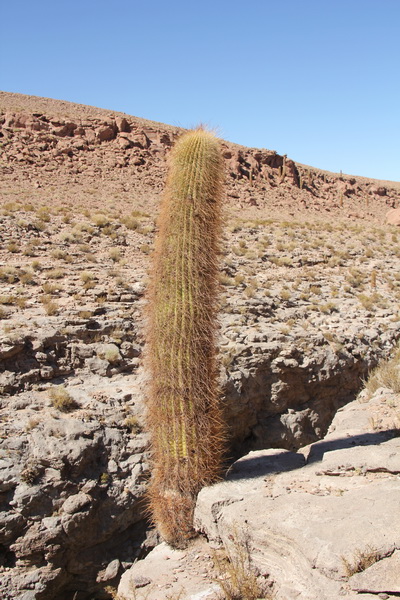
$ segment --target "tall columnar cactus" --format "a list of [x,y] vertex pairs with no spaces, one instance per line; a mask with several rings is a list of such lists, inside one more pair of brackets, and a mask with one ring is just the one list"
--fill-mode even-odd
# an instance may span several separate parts
[[171,153],[169,175],[159,221],[159,231],[155,249],[149,305],[150,315],[149,352],[151,379],[148,413],[148,422],[152,437],[153,471],[150,487],[150,500],[152,516],[161,534],[167,542],[175,546],[183,546],[192,534],[194,502],[201,487],[214,481],[220,472],[223,449],[223,430],[216,378],[215,353],[217,260],[220,226],[222,171],[222,160],[218,142],[214,135],[202,129],[186,132],[179,138]]

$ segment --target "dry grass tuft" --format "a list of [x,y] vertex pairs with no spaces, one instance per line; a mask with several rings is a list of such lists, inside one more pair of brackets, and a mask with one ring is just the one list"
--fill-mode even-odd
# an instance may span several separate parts
[[138,419],[135,415],[130,415],[132,416],[129,416],[124,420],[123,425],[128,428],[129,431],[134,434],[137,434],[141,432],[143,428]]
[[252,565],[250,536],[248,532],[235,530],[230,536],[230,544],[226,545],[222,553],[214,552],[213,557],[214,564],[217,570],[218,574],[216,581],[220,587],[223,595],[221,600],[256,600],[267,599],[272,600],[273,596],[265,581],[261,581],[258,570]]
[[383,361],[371,372],[367,381],[365,384],[365,389],[371,397],[378,388],[383,387],[390,389],[395,393],[400,393],[400,347],[398,347],[392,357]]
[[381,556],[378,550],[370,546],[366,546],[365,550],[357,550],[351,559],[348,559],[342,556],[341,558],[345,571],[346,577],[350,577],[355,574],[362,572],[380,560]]
[[53,407],[63,412],[69,412],[76,409],[80,407],[80,406],[71,396],[64,386],[53,386],[49,391],[49,396],[52,402]]

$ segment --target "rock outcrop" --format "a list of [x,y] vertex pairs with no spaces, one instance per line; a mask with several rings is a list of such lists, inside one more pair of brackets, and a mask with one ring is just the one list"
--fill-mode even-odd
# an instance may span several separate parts
[[[123,575],[118,591],[124,600],[140,597],[139,582],[146,588],[148,600],[156,600],[162,593],[172,595],[180,592],[183,600],[215,600],[221,590],[216,548],[222,547],[234,559],[238,552],[250,551],[250,571],[277,600],[305,599],[312,600],[371,600],[375,598],[396,598],[400,592],[399,564],[400,544],[400,521],[398,517],[400,428],[399,396],[387,389],[380,388],[370,400],[363,392],[356,401],[339,410],[324,440],[303,448],[296,453],[284,450],[253,451],[234,463],[223,482],[202,490],[199,495],[195,515],[196,527],[205,538],[185,552],[171,550],[162,544]],[[166,557],[171,568],[167,573]]]
[[386,217],[386,223],[396,226],[400,226],[400,208],[395,208],[387,212]]

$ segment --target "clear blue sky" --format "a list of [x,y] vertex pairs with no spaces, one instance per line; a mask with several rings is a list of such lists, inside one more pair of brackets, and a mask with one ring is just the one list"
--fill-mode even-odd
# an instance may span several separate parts
[[216,128],[221,137],[244,145],[274,149],[300,162],[329,170],[400,181],[400,0],[247,0],[107,0],[4,0],[1,11],[2,29],[0,39],[0,89],[76,102],[125,112],[136,116],[190,128],[202,121]]

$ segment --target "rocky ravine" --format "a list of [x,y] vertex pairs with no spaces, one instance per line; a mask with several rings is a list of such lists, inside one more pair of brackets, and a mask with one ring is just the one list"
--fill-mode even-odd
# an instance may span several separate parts
[[[143,430],[146,381],[143,365],[146,279],[155,227],[153,213],[165,171],[165,155],[176,132],[174,128],[64,103],[1,94],[2,191],[0,219],[0,596],[8,600],[82,600],[111,598],[105,587],[117,585],[121,573],[158,542],[145,520],[143,498],[149,473],[147,437]],[[220,347],[221,385],[230,431],[231,458],[269,447],[294,451],[323,437],[339,407],[354,399],[370,369],[393,348],[400,336],[398,259],[400,255],[399,235],[396,228],[378,227],[389,204],[397,203],[397,188],[377,186],[376,182],[355,180],[353,192],[336,201],[341,178],[316,171],[310,187],[296,182],[296,170],[280,171],[284,161],[267,150],[249,175],[253,152],[227,144],[228,200],[221,268]],[[327,214],[350,219],[326,223],[320,218]],[[289,220],[268,218],[273,214],[287,215]],[[109,127],[109,138],[100,132]]]

